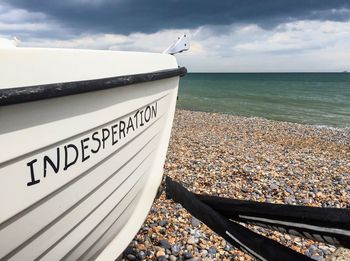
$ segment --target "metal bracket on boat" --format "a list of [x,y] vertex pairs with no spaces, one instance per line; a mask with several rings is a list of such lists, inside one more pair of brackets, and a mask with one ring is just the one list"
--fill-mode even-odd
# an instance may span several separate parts
[[14,37],[13,39],[1,38],[0,39],[0,47],[14,47],[18,46],[21,41],[18,38]]
[[190,45],[189,42],[188,37],[185,35],[181,36],[183,37],[179,37],[177,41],[166,49],[163,53],[167,54],[171,54],[171,55],[183,52],[189,50]]

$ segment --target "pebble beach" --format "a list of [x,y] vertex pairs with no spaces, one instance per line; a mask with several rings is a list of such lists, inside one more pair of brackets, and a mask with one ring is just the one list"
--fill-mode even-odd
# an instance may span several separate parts
[[[350,208],[350,130],[330,128],[267,120],[259,118],[249,118],[222,114],[177,110],[176,113],[166,161],[164,174],[180,182],[192,192],[231,198],[285,204],[325,207]],[[143,226],[125,251],[122,260],[190,260],[254,260],[251,256],[234,248],[202,223],[191,215],[179,204],[167,199],[163,193],[154,203]],[[250,225],[248,227],[254,231],[277,241],[316,260],[325,260],[337,249],[332,246]]]

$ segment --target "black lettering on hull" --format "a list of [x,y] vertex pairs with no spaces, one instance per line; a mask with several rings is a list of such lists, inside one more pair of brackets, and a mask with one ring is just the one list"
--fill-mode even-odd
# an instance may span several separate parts
[[92,136],[92,140],[96,141],[98,144],[97,148],[95,149],[91,149],[91,152],[95,154],[96,152],[97,154],[101,146],[101,140],[95,136],[99,133],[98,132],[97,130],[96,132],[94,132]]
[[35,179],[34,170],[33,164],[38,161],[36,160],[38,159],[35,159],[27,163],[28,164],[26,165],[30,167],[30,173],[31,181],[27,183],[27,186],[30,186],[40,183],[40,180]]
[[117,130],[116,130],[118,126],[118,124],[116,124],[111,127],[112,133],[112,146],[116,144],[118,141],[117,137],[116,139],[117,134]]
[[46,177],[47,173],[47,164],[49,164],[56,174],[57,173],[58,173],[60,165],[60,148],[56,148],[56,165],[49,156],[44,156],[44,175],[42,176]]
[[132,118],[130,117],[129,117],[127,129],[126,133],[128,134],[130,129],[131,129],[131,127],[134,132],[135,130]]
[[102,131],[102,145],[103,149],[105,149],[106,141],[109,137],[110,136],[110,132],[109,129],[105,128],[103,128]]
[[[69,144],[64,146],[65,156],[65,163],[64,170],[66,170],[71,166],[75,164],[78,158],[79,154],[78,148],[73,144]],[[70,148],[73,149],[75,153],[75,156],[73,161],[69,162],[68,163],[69,157],[68,149]]]
[[153,105],[148,105],[142,109],[137,110],[134,114],[101,129],[94,131],[91,135],[86,135],[79,140],[56,148],[56,158],[46,155],[41,158],[37,158],[33,159],[26,164],[29,168],[30,180],[27,184],[28,187],[40,183],[38,176],[46,177],[50,168],[54,173],[58,173],[61,171],[66,171],[77,163],[80,156],[81,160],[81,164],[94,156],[96,154],[106,149],[116,145],[119,141],[126,138],[130,133],[134,132],[139,128],[144,126],[157,117],[158,106],[156,101]]
[[90,158],[90,155],[86,155],[85,152],[86,154],[86,148],[87,150],[89,146],[86,144],[85,143],[91,139],[88,137],[86,138],[82,140],[81,139],[81,144],[82,158],[82,162],[83,162]]

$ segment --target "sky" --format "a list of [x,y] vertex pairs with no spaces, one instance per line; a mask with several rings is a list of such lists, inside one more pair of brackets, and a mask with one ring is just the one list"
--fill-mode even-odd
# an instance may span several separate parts
[[0,0],[0,37],[5,38],[16,37],[21,40],[20,46],[77,48],[131,51],[161,52],[174,42],[177,37],[185,34],[190,38],[191,50],[177,55],[178,63],[192,72],[322,72],[326,71],[337,72],[346,70],[350,72],[350,0],[169,0],[20,0]]

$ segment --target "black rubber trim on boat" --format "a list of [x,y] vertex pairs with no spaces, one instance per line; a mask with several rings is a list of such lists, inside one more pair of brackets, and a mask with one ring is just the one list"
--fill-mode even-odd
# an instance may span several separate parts
[[71,95],[119,87],[140,83],[148,82],[170,78],[178,76],[183,76],[187,73],[187,69],[184,67],[179,67],[179,68],[163,70],[146,73],[113,77],[89,80],[49,84],[33,86],[0,89],[0,106],[9,105],[40,100]]

